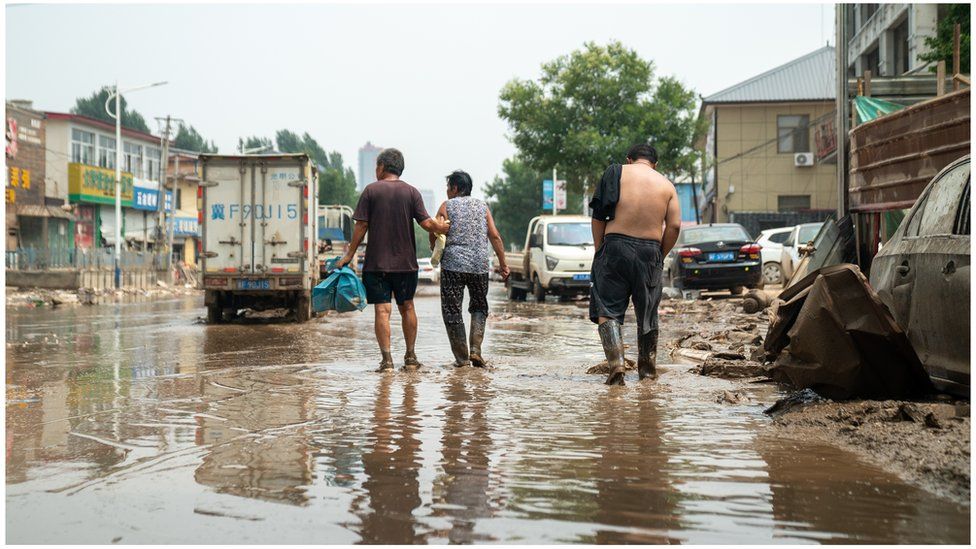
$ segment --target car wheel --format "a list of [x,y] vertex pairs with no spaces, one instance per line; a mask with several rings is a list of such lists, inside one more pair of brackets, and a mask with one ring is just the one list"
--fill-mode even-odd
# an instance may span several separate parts
[[782,283],[783,273],[781,265],[776,262],[771,261],[764,264],[762,270],[763,281],[768,284],[778,284]]
[[742,286],[735,286],[731,288],[730,287],[730,291],[733,296],[737,296],[742,294],[744,292],[745,288]]
[[538,302],[545,302],[546,292],[538,278],[535,277],[533,287],[533,295]]

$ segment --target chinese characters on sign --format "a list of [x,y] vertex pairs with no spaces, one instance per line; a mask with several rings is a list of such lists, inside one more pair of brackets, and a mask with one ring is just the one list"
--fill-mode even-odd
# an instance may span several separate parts
[[31,174],[30,170],[11,166],[8,171],[8,175],[6,187],[6,203],[16,203],[16,191],[17,187],[27,190],[31,189]]

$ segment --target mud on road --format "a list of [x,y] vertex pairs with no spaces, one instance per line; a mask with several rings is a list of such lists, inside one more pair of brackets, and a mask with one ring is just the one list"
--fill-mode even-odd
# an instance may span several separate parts
[[[926,490],[962,503],[968,503],[971,495],[971,438],[969,402],[946,397],[937,401],[861,400],[834,402],[824,399],[776,412],[764,436],[768,437],[821,442],[842,448]],[[716,396],[716,403],[739,404],[746,401],[742,388],[766,380],[766,367],[760,361],[762,339],[768,329],[769,319],[766,311],[748,315],[742,311],[739,299],[717,296],[696,301],[674,300],[663,302],[660,312],[675,333],[670,342],[671,356],[699,363],[690,370],[697,374],[729,380],[734,386]]]

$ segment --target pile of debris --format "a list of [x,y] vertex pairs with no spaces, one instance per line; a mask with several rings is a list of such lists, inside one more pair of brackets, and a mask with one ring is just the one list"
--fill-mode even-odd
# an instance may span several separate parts
[[194,295],[201,291],[195,287],[188,284],[184,285],[171,286],[159,281],[156,288],[142,289],[133,288],[115,289],[103,289],[81,288],[77,290],[47,289],[24,289],[6,288],[6,306],[21,306],[31,308],[50,308],[73,305],[90,305],[107,302],[118,302],[145,299],[155,299]]

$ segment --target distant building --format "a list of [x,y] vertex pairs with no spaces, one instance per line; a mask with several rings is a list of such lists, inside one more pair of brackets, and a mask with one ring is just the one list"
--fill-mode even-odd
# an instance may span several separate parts
[[[83,115],[52,112],[46,112],[45,196],[48,203],[69,203],[73,205],[74,219],[73,247],[94,248],[113,245],[116,225],[114,188],[116,155],[115,125]],[[157,136],[130,128],[122,127],[121,204],[122,208],[121,231],[125,245],[135,249],[146,250],[152,244],[159,204],[161,159],[161,139]]]
[[423,199],[424,204],[425,208],[430,215],[434,215],[439,205],[435,202],[435,198],[434,191],[430,189],[418,189]]
[[818,122],[834,116],[836,54],[833,47],[827,46],[702,99],[701,115],[709,125],[706,136],[698,145],[705,150],[704,187],[699,197],[701,222],[735,222],[741,224],[754,235],[765,229],[825,219],[836,207],[836,163],[817,161],[814,154],[812,129]]
[[[166,224],[165,230],[167,235],[170,227],[170,216],[172,216],[173,237],[173,262],[183,261],[188,266],[195,266],[197,262],[197,241],[201,235],[198,218],[197,190],[200,182],[198,153],[171,148],[169,152],[165,200]],[[177,211],[173,215],[173,206]]]
[[376,160],[382,148],[374,145],[368,141],[365,145],[359,149],[358,158],[358,165],[359,169],[358,173],[357,190],[362,191],[364,187],[375,180],[375,172]]
[[924,39],[936,35],[938,21],[945,16],[946,6],[937,4],[875,4],[839,4],[837,9],[843,9],[846,21],[848,46],[848,77],[863,77],[865,70],[870,70],[873,76],[897,76],[920,69],[926,64],[917,58],[928,51]]

